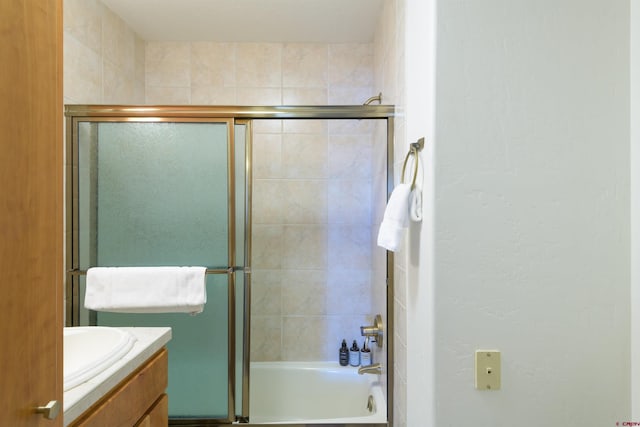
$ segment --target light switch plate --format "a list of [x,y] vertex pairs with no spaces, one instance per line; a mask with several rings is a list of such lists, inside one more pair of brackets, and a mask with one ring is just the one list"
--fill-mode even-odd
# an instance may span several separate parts
[[499,390],[501,386],[501,354],[499,350],[476,350],[475,355],[475,388],[479,390]]

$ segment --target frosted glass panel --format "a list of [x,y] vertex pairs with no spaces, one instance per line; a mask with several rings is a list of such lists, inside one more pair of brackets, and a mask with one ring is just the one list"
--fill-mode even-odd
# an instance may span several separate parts
[[227,288],[228,290],[227,275],[207,275],[207,293],[208,299],[203,313],[193,316],[186,314],[141,314],[97,313],[98,324],[108,326],[136,326],[143,327],[168,326],[172,328],[172,338],[167,346],[169,357],[169,386],[167,390],[169,397],[169,415],[173,418],[187,417],[227,419],[228,403],[227,389],[228,378],[227,321],[228,309]]
[[99,127],[98,160],[98,198],[97,259],[100,266],[177,265],[227,266],[228,261],[227,144],[227,124],[220,123],[101,123]]
[[[228,187],[228,127],[226,123],[99,123],[91,144],[80,143],[80,159],[87,159],[96,175],[88,190],[80,193],[80,207],[91,207],[90,213],[79,212],[84,225],[95,238],[80,239],[80,265],[85,266],[167,266],[196,265],[215,268],[229,266]],[[228,303],[229,276],[208,274],[207,279],[207,303],[203,313],[193,316],[186,314],[141,314],[97,313],[97,324],[112,326],[171,326],[173,339],[169,342],[169,416],[173,417],[228,419]]]

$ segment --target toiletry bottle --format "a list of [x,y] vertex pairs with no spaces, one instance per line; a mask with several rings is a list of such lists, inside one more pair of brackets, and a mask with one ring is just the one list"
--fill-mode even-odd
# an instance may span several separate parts
[[367,337],[364,342],[361,350],[361,354],[360,357],[362,366],[367,366],[372,364],[372,353],[370,349],[367,344],[368,338],[369,337]]
[[343,338],[341,347],[339,350],[339,364],[342,366],[347,366],[349,363],[349,351],[345,338],[344,340]]
[[353,342],[352,346],[349,351],[349,364],[352,366],[359,366],[360,364],[360,352],[355,339]]

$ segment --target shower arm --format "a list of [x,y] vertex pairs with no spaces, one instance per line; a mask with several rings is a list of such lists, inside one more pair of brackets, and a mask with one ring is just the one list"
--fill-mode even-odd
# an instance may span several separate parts
[[367,99],[363,104],[364,106],[369,105],[373,102],[377,100],[379,104],[381,104],[382,98],[382,93],[380,92],[377,96],[373,96]]

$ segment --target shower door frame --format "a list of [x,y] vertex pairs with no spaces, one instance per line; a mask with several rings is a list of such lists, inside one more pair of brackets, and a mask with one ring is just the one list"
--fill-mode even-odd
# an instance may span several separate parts
[[[67,180],[66,187],[66,266],[66,326],[78,326],[80,310],[78,276],[84,273],[77,267],[77,230],[73,230],[78,219],[73,200],[77,195],[77,184],[73,169],[77,164],[77,122],[194,122],[199,123],[229,121],[229,129],[229,219],[230,223],[235,222],[235,180],[234,165],[235,124],[247,126],[245,158],[245,260],[244,277],[244,299],[241,415],[236,417],[235,363],[236,357],[235,328],[235,274],[237,270],[232,262],[225,271],[229,276],[229,332],[228,419],[171,419],[169,424],[178,426],[224,426],[235,421],[241,421],[244,426],[260,426],[247,422],[249,415],[249,384],[251,309],[250,305],[251,283],[251,206],[252,191],[251,166],[252,139],[251,120],[358,120],[369,119],[386,120],[387,181],[387,200],[394,188],[394,122],[395,108],[391,105],[334,105],[312,106],[186,106],[110,105],[65,105],[66,125]],[[387,391],[386,402],[387,422],[376,424],[343,424],[338,427],[376,427],[393,425],[394,351],[394,253],[386,250],[386,328],[384,332],[387,349]],[[282,424],[283,427],[309,427],[317,424]],[[235,246],[230,243],[229,260],[235,260]],[[230,242],[235,236],[235,224],[233,224],[233,235],[229,237]]]

